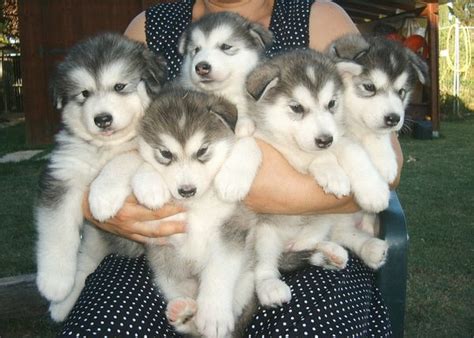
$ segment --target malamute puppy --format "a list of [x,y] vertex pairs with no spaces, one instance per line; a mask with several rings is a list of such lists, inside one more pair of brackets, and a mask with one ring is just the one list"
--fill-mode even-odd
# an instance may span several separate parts
[[349,136],[360,142],[365,148],[378,171],[388,183],[392,183],[397,174],[397,165],[395,155],[390,142],[390,133],[399,131],[403,125],[405,109],[409,101],[416,79],[425,85],[428,80],[427,74],[428,70],[427,65],[413,52],[396,42],[379,37],[370,38],[366,39],[359,35],[349,35],[334,41],[329,48],[328,53],[339,61],[353,61],[362,67],[356,72],[349,70],[343,74],[345,89],[344,101],[346,130]]
[[265,49],[269,47],[272,41],[272,33],[259,24],[250,22],[236,13],[222,12],[207,15],[190,25],[179,40],[179,51],[184,57],[180,80],[183,85],[192,89],[209,92],[226,98],[237,106],[239,113],[239,118],[235,132],[239,136],[248,136],[252,134],[254,129],[253,123],[247,116],[247,103],[245,89],[245,80],[247,75],[257,64]]
[[116,34],[108,33],[83,41],[72,48],[63,62],[59,65],[51,86],[55,105],[61,112],[63,128],[56,136],[56,146],[40,181],[39,197],[35,212],[36,224],[38,233],[37,248],[37,284],[40,291],[48,300],[55,302],[64,299],[72,289],[76,272],[76,263],[83,221],[82,208],[82,199],[89,185],[104,165],[113,157],[137,147],[136,136],[136,127],[151,99],[159,90],[165,78],[165,63],[154,55],[142,44]]
[[[355,68],[349,69],[343,74],[345,89],[344,101],[345,111],[344,116],[348,137],[359,143],[364,147],[377,170],[387,183],[392,183],[397,174],[397,166],[396,157],[391,144],[391,134],[400,130],[404,122],[405,109],[409,101],[412,90],[417,79],[425,85],[428,80],[428,69],[426,64],[414,53],[400,44],[380,37],[364,38],[359,35],[348,35],[333,41],[327,52],[339,62],[352,61],[360,65],[360,69]],[[367,215],[361,225],[366,231],[374,232],[374,215]]]
[[[149,170],[144,177],[135,178],[134,190],[139,199],[150,195],[151,200],[143,201],[147,206],[155,202],[151,194],[143,192],[151,188],[160,187],[168,190],[172,198],[186,207],[187,230],[185,234],[173,235],[170,246],[148,246],[147,253],[157,283],[168,301],[167,317],[179,332],[203,335],[207,337],[226,337],[233,331],[235,322],[253,296],[253,274],[251,262],[253,244],[248,232],[255,220],[254,216],[232,198],[234,192],[243,188],[246,195],[259,166],[261,157],[259,148],[251,137],[236,139],[234,131],[237,120],[237,111],[234,105],[224,99],[208,94],[180,89],[174,89],[161,95],[159,99],[152,103],[144,117],[140,129],[140,152],[156,175],[152,177]],[[218,196],[228,197],[226,202]]]
[[[346,139],[342,122],[343,106],[342,101],[344,87],[336,65],[328,56],[312,51],[295,51],[278,56],[259,65],[247,78],[247,89],[256,100],[254,109],[250,111],[255,113],[256,131],[255,136],[261,138],[276,147],[299,172],[312,174],[325,191],[339,195],[345,195],[352,191],[361,206],[372,211],[381,211],[387,206],[389,194],[388,186],[374,168],[364,150]],[[348,258],[347,252],[340,244],[352,250],[370,266],[376,268],[383,263],[387,243],[356,229],[354,215],[310,216],[267,216],[261,218],[256,233],[256,291],[262,305],[274,305],[289,301],[291,297],[289,287],[279,279],[278,260],[284,250],[318,250],[311,258],[311,263],[331,268],[344,268]],[[330,232],[334,224],[343,224],[337,243],[329,241],[335,236]],[[359,66],[349,63],[340,64],[338,68],[343,69]]]

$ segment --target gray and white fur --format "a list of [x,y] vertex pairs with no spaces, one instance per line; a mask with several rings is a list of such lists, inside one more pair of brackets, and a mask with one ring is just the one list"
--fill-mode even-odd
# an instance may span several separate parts
[[192,89],[209,92],[226,98],[237,106],[239,113],[239,118],[235,132],[239,136],[249,136],[254,132],[254,125],[247,115],[247,104],[245,88],[245,80],[247,75],[257,64],[261,58],[264,50],[270,46],[272,41],[272,36],[271,32],[259,24],[250,22],[238,14],[229,12],[220,12],[206,15],[199,20],[191,24],[179,40],[179,51],[184,57],[180,80],[183,85]]
[[164,81],[165,63],[148,51],[144,45],[125,38],[117,34],[107,33],[88,39],[74,46],[59,65],[52,81],[51,88],[55,106],[61,113],[63,128],[56,136],[56,144],[39,184],[39,194],[35,210],[35,219],[38,236],[36,245],[37,265],[37,286],[42,295],[54,303],[62,300],[70,293],[75,279],[81,230],[83,226],[82,199],[89,185],[105,164],[114,157],[137,147],[136,127],[147,106]]
[[[397,42],[380,37],[365,38],[359,35],[348,35],[338,39],[332,43],[328,49],[328,54],[335,58],[336,62],[353,62],[359,65],[360,69],[347,69],[343,74],[345,89],[344,101],[346,130],[349,137],[363,146],[377,170],[387,183],[392,183],[396,177],[398,172],[396,156],[391,143],[391,134],[400,130],[404,122],[405,109],[410,99],[412,91],[417,80],[424,84],[428,83],[428,69],[426,63],[414,53]],[[361,227],[373,233],[374,215],[364,218]]]
[[[365,151],[359,146],[348,141],[344,134],[343,117],[343,103],[344,87],[339,72],[354,65],[350,64],[336,65],[330,58],[320,53],[310,50],[289,52],[262,63],[247,78],[247,89],[256,102],[252,110],[256,126],[255,136],[261,138],[278,149],[296,170],[302,173],[311,174],[327,192],[342,196],[352,191],[359,203],[369,210],[380,211],[388,204],[388,187],[373,167]],[[279,278],[278,261],[283,251],[317,250],[310,258],[310,263],[339,270],[345,266],[349,257],[344,247],[351,249],[372,267],[377,267],[383,262],[386,246],[384,242],[356,229],[354,215],[295,216],[268,215],[261,217],[256,233],[256,289],[259,300],[264,305],[275,306],[291,300],[290,288]],[[335,237],[333,229],[335,224],[341,225]]]
[[148,165],[135,176],[133,187],[137,198],[150,207],[160,207],[148,190],[160,187],[168,190],[171,198],[186,207],[186,233],[170,236],[171,246],[149,246],[147,252],[156,281],[168,302],[167,318],[179,332],[203,335],[207,337],[227,337],[233,332],[236,322],[253,297],[254,291],[254,282],[252,266],[252,254],[253,242],[250,230],[256,219],[239,201],[246,195],[255,176],[261,160],[259,148],[251,137],[237,139],[234,132],[237,121],[237,108],[225,99],[204,93],[176,88],[163,95],[151,105],[141,124],[140,152]]

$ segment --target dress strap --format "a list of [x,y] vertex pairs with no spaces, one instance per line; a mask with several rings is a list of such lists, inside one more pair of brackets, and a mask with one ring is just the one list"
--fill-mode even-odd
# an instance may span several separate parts
[[168,67],[168,80],[172,80],[179,74],[182,61],[182,57],[178,51],[178,41],[182,34],[191,22],[192,18],[192,11],[195,0],[183,0],[170,3],[161,3],[147,9],[145,13],[145,25],[146,41],[148,48],[152,51],[163,55],[167,61]]
[[267,56],[271,57],[279,53],[300,48],[303,49],[308,48],[309,44],[309,19],[311,7],[314,1],[315,0],[275,0],[272,16],[269,28],[274,33],[274,43],[266,53]]

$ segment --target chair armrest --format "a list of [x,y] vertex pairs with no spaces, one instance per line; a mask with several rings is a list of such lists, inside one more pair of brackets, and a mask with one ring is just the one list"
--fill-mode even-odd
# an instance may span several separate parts
[[405,306],[406,300],[407,272],[408,242],[408,237],[406,221],[404,213],[396,193],[391,192],[389,207],[379,214],[380,220],[380,237],[388,242],[389,247],[386,264],[376,273],[377,285],[388,308],[389,316],[392,326],[393,333],[395,337],[403,337],[404,329]]

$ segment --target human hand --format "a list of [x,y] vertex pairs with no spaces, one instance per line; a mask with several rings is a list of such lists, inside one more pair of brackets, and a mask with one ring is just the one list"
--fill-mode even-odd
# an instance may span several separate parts
[[129,196],[122,207],[115,216],[102,223],[94,219],[90,211],[88,200],[88,193],[86,193],[83,199],[83,212],[84,216],[87,220],[103,230],[134,241],[142,243],[148,243],[152,241],[157,244],[167,244],[166,237],[175,234],[185,232],[186,228],[185,223],[180,216],[184,216],[184,208],[178,205],[172,204],[167,204],[157,210],[151,210],[139,204],[134,196]]

